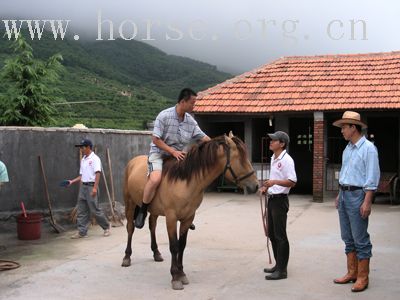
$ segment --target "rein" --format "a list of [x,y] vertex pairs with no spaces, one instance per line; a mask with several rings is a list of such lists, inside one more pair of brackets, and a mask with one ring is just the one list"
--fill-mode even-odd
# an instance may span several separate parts
[[[270,249],[269,245],[270,239],[269,240],[268,221],[268,198],[267,194],[264,194],[265,200],[264,202],[263,199],[263,194],[260,193],[260,198],[261,212],[264,231],[265,235],[267,238],[267,248],[268,252],[269,264],[272,264]],[[238,177],[233,170],[230,163],[230,149],[229,145],[226,149],[226,151],[227,161],[223,172],[223,176],[225,176],[226,172],[229,170],[232,176],[235,181],[235,184],[237,184],[241,181],[251,176],[256,172],[253,170],[244,176]]]
[[[270,249],[269,244],[270,240],[269,237],[268,218],[268,197],[266,193],[265,194],[261,194],[260,192],[260,203],[262,219],[265,236],[267,237],[267,248],[268,252],[269,264],[271,264],[272,263]],[[264,202],[263,199],[264,201],[263,197],[264,195],[265,200]]]
[[227,157],[227,161],[223,172],[224,177],[226,173],[229,170],[235,182],[235,184],[237,184],[241,181],[246,179],[253,175],[255,172],[254,170],[243,176],[239,177],[237,176],[231,166],[230,161],[230,147],[227,147],[226,152]]

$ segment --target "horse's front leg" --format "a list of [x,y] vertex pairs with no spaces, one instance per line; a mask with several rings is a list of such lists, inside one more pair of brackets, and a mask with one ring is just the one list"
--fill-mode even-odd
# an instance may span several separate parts
[[170,249],[171,255],[171,265],[170,272],[172,276],[172,280],[171,283],[174,290],[183,290],[183,285],[180,279],[180,271],[178,265],[179,242],[177,236],[177,220],[175,216],[166,215],[166,221],[169,240]]
[[179,245],[178,262],[179,277],[180,275],[179,279],[184,285],[189,284],[189,281],[186,275],[183,270],[183,256],[187,241],[188,230],[190,227],[194,219],[194,215],[188,219],[184,221],[181,222],[180,229]]
[[127,228],[128,237],[127,244],[125,252],[125,255],[123,259],[122,265],[123,267],[127,267],[131,265],[131,261],[132,249],[131,245],[132,243],[132,237],[135,229],[134,224],[134,215],[135,205],[127,205],[125,211],[127,222],[126,228]]
[[158,262],[162,262],[163,260],[163,258],[160,252],[159,252],[157,243],[156,238],[156,228],[158,215],[150,215],[149,218],[149,227],[151,235],[151,249],[153,252],[153,256],[154,260]]

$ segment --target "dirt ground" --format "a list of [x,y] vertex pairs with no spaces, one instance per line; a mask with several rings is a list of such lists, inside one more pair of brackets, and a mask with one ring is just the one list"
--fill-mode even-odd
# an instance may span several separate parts
[[47,223],[42,226],[42,239],[34,241],[21,241],[17,239],[15,222],[0,222],[0,259],[18,261],[22,266],[14,270],[0,272],[0,299],[192,299],[375,299],[397,299],[400,292],[400,265],[398,261],[400,254],[400,206],[392,206],[386,198],[377,198],[370,220],[370,230],[373,246],[373,256],[371,263],[370,285],[367,291],[357,295],[350,291],[351,285],[336,285],[331,282],[334,277],[345,274],[345,258],[339,232],[337,213],[332,201],[321,203],[311,203],[311,196],[291,196],[288,227],[291,252],[288,270],[288,279],[273,282],[264,280],[263,268],[267,266],[266,240],[263,233],[258,196],[227,193],[207,193],[195,219],[196,231],[190,231],[184,259],[184,268],[190,282],[182,291],[171,290],[169,269],[170,257],[164,217],[159,219],[158,232],[159,247],[164,257],[164,262],[153,262],[148,228],[135,231],[133,245],[133,259],[131,267],[123,268],[121,264],[126,244],[126,231],[124,227],[113,228],[111,237],[103,237],[101,228],[97,226],[90,229],[89,238],[72,241],[69,237],[75,232],[72,225],[68,231],[57,235]]

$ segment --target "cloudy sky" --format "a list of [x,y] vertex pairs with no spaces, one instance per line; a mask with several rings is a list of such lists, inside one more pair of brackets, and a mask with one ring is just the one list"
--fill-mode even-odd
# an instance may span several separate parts
[[225,0],[105,0],[71,0],[67,1],[49,0],[15,0],[0,2],[0,30],[3,35],[5,30],[4,20],[17,19],[56,19],[71,20],[67,31],[84,39],[95,40],[100,38],[104,40],[110,39],[110,23],[113,27],[113,38],[133,39],[151,44],[170,54],[185,56],[216,65],[220,69],[234,73],[240,73],[254,68],[283,56],[349,53],[383,52],[400,50],[400,2],[393,0],[372,1],[368,0],[337,0],[333,1],[301,0],[243,0],[239,1]]

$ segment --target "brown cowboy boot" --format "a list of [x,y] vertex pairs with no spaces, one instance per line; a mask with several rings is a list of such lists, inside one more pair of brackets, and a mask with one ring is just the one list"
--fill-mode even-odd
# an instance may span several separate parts
[[350,282],[356,282],[357,278],[357,268],[358,270],[357,261],[356,252],[354,251],[347,254],[347,274],[340,278],[334,279],[334,283],[339,284],[346,284]]
[[368,277],[369,273],[369,266],[370,258],[366,259],[359,260],[358,265],[358,273],[357,280],[353,286],[352,287],[352,292],[360,292],[365,290],[368,286],[369,281]]

